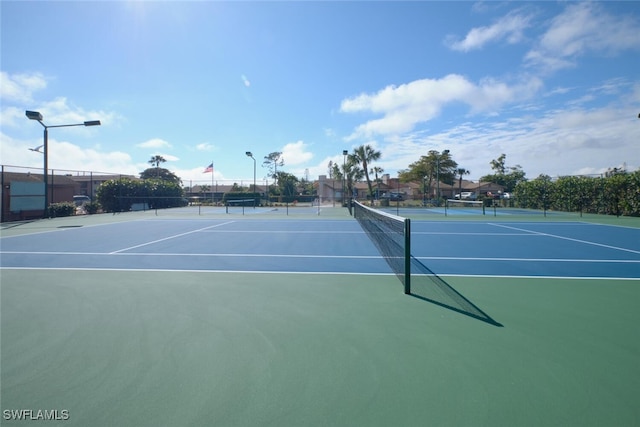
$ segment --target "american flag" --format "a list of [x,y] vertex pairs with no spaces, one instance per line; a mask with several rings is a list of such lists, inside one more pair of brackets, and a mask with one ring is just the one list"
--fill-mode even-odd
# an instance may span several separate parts
[[213,172],[213,163],[210,164],[210,165],[206,167],[206,169],[202,172],[204,173],[208,173]]

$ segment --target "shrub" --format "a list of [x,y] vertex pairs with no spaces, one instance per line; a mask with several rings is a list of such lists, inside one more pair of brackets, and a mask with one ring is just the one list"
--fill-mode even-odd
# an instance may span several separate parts
[[75,204],[71,202],[62,202],[60,203],[53,203],[49,205],[48,211],[49,217],[64,217],[71,216],[75,214],[76,208]]
[[97,202],[88,202],[90,203],[85,203],[83,206],[87,214],[96,214],[99,210],[101,205]]

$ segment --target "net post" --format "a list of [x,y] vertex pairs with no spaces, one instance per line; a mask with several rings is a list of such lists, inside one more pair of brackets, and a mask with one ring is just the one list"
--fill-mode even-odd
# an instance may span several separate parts
[[410,233],[410,219],[406,217],[405,222],[405,234],[404,238],[405,242],[405,269],[404,292],[406,295],[411,293],[411,256]]

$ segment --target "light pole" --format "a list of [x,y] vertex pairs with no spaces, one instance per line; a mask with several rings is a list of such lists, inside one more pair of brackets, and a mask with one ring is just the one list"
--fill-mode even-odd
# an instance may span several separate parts
[[348,153],[348,150],[343,150],[343,173],[342,198],[342,205],[344,208],[345,204],[345,200],[346,182],[346,157]]
[[422,184],[423,198],[422,203],[423,207],[426,207],[426,180],[427,176],[425,174],[422,179]]
[[440,166],[440,160],[443,156],[448,155],[450,151],[447,149],[442,152],[442,154],[437,156],[436,159],[436,168],[437,188],[437,193],[438,207],[440,203],[440,182],[439,178]]
[[249,157],[253,159],[254,165],[254,182],[253,186],[254,198],[253,196],[254,202],[254,210],[256,206],[255,193],[257,192],[256,189],[256,160],[253,156],[252,152],[251,151],[247,151],[245,154]]
[[27,110],[25,114],[27,118],[38,121],[44,127],[44,142],[43,146],[44,162],[43,172],[44,190],[44,212],[43,216],[47,218],[48,200],[48,129],[51,128],[65,127],[82,126],[98,126],[102,124],[99,120],[85,121],[83,123],[59,125],[46,125],[42,122],[43,118],[42,114],[40,112]]

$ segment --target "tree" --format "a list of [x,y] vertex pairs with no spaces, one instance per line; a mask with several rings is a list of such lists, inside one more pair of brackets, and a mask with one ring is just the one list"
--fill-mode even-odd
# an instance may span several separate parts
[[[155,165],[156,169],[157,170],[158,170],[160,163],[164,163],[167,160],[160,155],[155,155],[151,157],[151,158],[148,162],[149,164],[154,165]],[[159,173],[158,171],[157,177],[159,178]]]
[[470,171],[465,169],[466,168],[458,168],[457,167],[456,172],[459,177],[459,194],[462,194],[462,183],[463,175],[469,175],[470,173]]
[[110,180],[105,182],[98,188],[96,196],[97,200],[106,212],[118,212],[129,211],[134,204],[144,204],[153,209],[173,207],[184,205],[184,194],[182,188],[177,184],[173,182],[157,180],[141,180],[126,178],[121,178],[116,180]]
[[284,166],[284,161],[282,158],[282,152],[273,152],[268,155],[264,157],[263,166],[268,168],[269,174],[272,178],[277,179],[277,175],[278,171],[277,170],[278,166]]
[[373,205],[373,191],[371,181],[369,175],[369,171],[368,167],[371,162],[378,160],[381,156],[381,152],[375,150],[374,148],[367,144],[368,145],[362,145],[354,149],[354,151],[352,155],[355,162],[361,165],[367,184],[369,192],[369,196],[372,200],[371,202]]
[[505,160],[506,162],[506,154],[502,153],[498,158],[491,161],[490,164],[492,169],[495,173],[500,175],[504,175],[506,171]]
[[299,182],[298,178],[292,174],[285,172],[278,172],[276,177],[277,181],[277,185],[279,189],[281,194],[287,198],[287,201],[291,201],[291,200],[297,193],[297,186]]
[[313,181],[311,181],[307,178],[305,177],[300,180],[298,186],[299,192],[304,195],[312,195],[316,193],[314,188]]
[[[203,201],[206,201],[206,194],[211,191],[211,187],[208,185],[201,185],[200,188],[201,197]],[[213,193],[211,198],[212,204],[213,202]]]
[[526,181],[525,174],[520,165],[517,165],[513,167],[506,167],[506,155],[502,154],[496,159],[491,161],[490,164],[495,173],[494,174],[486,175],[480,178],[480,182],[491,182],[503,186],[506,192],[512,192],[521,181]]
[[548,210],[553,199],[554,192],[552,178],[543,174],[533,180],[519,183],[516,189],[515,197],[517,198],[520,207],[531,209],[535,209]]
[[346,161],[341,165],[334,163],[333,166],[333,176],[335,180],[345,181],[346,186],[346,190],[343,194],[343,197],[354,194],[354,184],[360,181],[364,176],[364,172],[360,169],[359,164],[352,154],[346,156]]
[[155,168],[149,168],[140,173],[140,178],[144,180],[149,179],[159,179],[165,181],[167,181],[178,184],[181,184],[181,179],[169,170],[162,168],[157,167]]
[[575,211],[598,214],[640,216],[640,170],[632,173],[619,170],[610,171],[603,176],[594,177],[582,176],[568,176],[552,179],[546,175],[542,175],[532,181],[519,181],[514,193],[517,206],[534,209],[548,209],[564,211]]
[[438,180],[452,185],[456,175],[457,162],[453,161],[448,150],[446,150],[441,153],[435,150],[430,150],[427,156],[423,156],[416,162],[409,165],[409,169],[400,171],[399,176],[401,181],[406,182],[423,182],[423,193],[427,193],[427,188],[431,189],[433,181]]
[[374,174],[376,186],[376,199],[377,197],[379,192],[379,188],[382,181],[379,177],[384,171],[384,169],[380,167],[377,166],[372,168],[370,172]]

